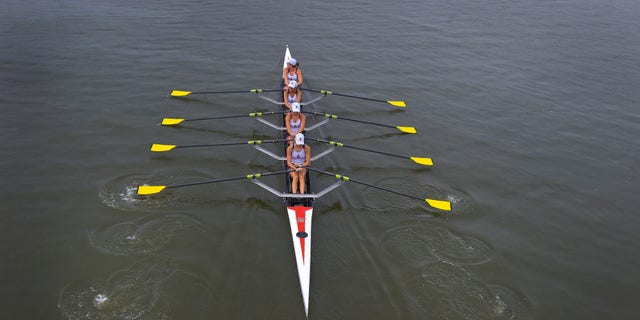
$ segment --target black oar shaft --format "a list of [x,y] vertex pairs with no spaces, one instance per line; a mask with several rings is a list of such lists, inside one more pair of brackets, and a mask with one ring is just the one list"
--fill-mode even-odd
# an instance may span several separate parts
[[303,113],[311,114],[315,115],[322,116],[329,118],[337,119],[355,122],[385,127],[389,128],[396,129],[397,127],[389,125],[378,123],[361,120],[343,117],[332,114],[323,113],[315,112],[307,112],[303,111]]
[[417,200],[424,201],[425,199],[394,190],[378,186],[364,182],[352,179],[352,178],[321,170],[316,169],[311,167],[308,167],[309,170],[327,175],[333,176],[341,180],[351,182],[373,188],[400,195]]
[[426,200],[425,199],[397,191],[382,187],[359,181],[351,179],[349,181],[353,182],[373,188],[400,195],[414,199],[422,201]]
[[282,139],[271,139],[269,140],[253,140],[241,142],[230,142],[226,143],[208,144],[191,145],[177,146],[174,148],[185,148],[206,147],[224,146],[239,145],[255,144],[270,143],[275,143],[287,141],[288,140]]
[[254,89],[250,90],[242,90],[222,91],[208,91],[192,92],[189,94],[217,94],[238,93],[256,93],[265,92],[282,91],[282,89]]
[[165,188],[174,188],[190,186],[215,183],[246,179],[252,179],[267,176],[283,174],[293,171],[291,170],[285,170],[281,171],[264,173],[252,174],[236,177],[225,178],[198,182],[184,184],[168,186]]
[[368,149],[363,148],[354,146],[344,145],[345,144],[341,145],[346,148],[349,148],[363,151],[380,154],[398,158],[406,159],[410,159],[410,157],[394,154],[385,152]]
[[372,101],[379,102],[387,103],[387,101],[385,100],[357,96],[332,92],[327,90],[319,90],[315,89],[301,88],[303,90],[321,93],[327,95],[334,95],[359,99]]
[[372,122],[361,120],[346,118],[342,117],[338,117],[337,119],[341,119],[343,120],[361,123],[379,126],[386,127],[394,129],[396,129],[396,127],[394,126],[383,124]]
[[185,121],[193,121],[208,120],[225,119],[232,118],[249,117],[253,117],[267,115],[281,114],[286,113],[283,111],[274,111],[270,112],[255,112],[250,114],[234,115],[223,116],[213,117],[200,118],[188,119],[183,120]]
[[380,154],[398,158],[406,159],[410,159],[410,157],[395,154],[386,152],[379,151],[353,146],[346,145],[342,143],[335,141],[324,140],[315,138],[308,138],[309,140],[316,141],[329,144],[334,145],[341,147],[349,148],[368,152]]
[[192,94],[215,94],[234,93],[247,93],[251,91],[249,90],[236,90],[232,91],[209,91],[195,92],[190,93]]
[[248,144],[246,141],[244,142],[235,142],[225,143],[209,144],[189,145],[179,146],[174,147],[176,148],[188,148],[207,147],[224,146],[239,145],[243,145]]
[[210,120],[223,119],[234,118],[247,117],[248,115],[244,114],[246,115],[234,115],[226,116],[212,117],[202,118],[186,119],[183,121],[193,121]]

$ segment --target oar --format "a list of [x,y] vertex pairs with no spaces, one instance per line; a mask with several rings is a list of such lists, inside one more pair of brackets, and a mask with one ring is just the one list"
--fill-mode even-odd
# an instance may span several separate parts
[[282,89],[252,89],[248,90],[244,90],[222,91],[203,91],[197,92],[177,90],[172,90],[171,95],[171,96],[176,97],[181,97],[193,94],[221,94],[244,93],[257,93],[277,91],[282,91]]
[[323,90],[312,89],[304,88],[300,88],[303,90],[320,93],[324,95],[329,95],[333,94],[334,95],[347,97],[352,98],[365,100],[379,102],[387,103],[397,107],[406,107],[406,103],[403,101],[398,101],[384,100],[365,97],[362,97],[344,94],[332,92],[333,91]]
[[177,148],[187,148],[210,147],[224,146],[239,145],[243,145],[247,144],[252,145],[257,145],[265,143],[274,143],[288,141],[284,139],[273,139],[271,140],[251,140],[244,142],[234,142],[224,143],[210,144],[188,145],[184,145],[180,146],[176,145],[158,144],[152,144],[150,150],[153,152],[163,152],[170,151]]
[[266,176],[282,174],[287,173],[293,170],[285,170],[283,171],[272,172],[266,173],[258,173],[250,174],[243,176],[204,181],[185,184],[178,185],[164,186],[157,185],[153,186],[146,185],[138,186],[137,195],[146,195],[155,194],[169,188],[176,188],[190,186],[215,183],[222,182],[245,179],[254,179]]
[[434,164],[431,158],[420,157],[410,156],[404,156],[396,154],[379,151],[367,149],[359,147],[353,146],[349,146],[337,141],[325,140],[316,138],[306,137],[308,140],[320,142],[329,144],[334,146],[341,147],[349,148],[363,151],[385,155],[403,159],[409,159],[420,165],[431,166]]
[[369,187],[374,188],[385,191],[417,200],[424,201],[430,205],[431,207],[445,211],[451,211],[451,204],[449,201],[432,199],[428,198],[422,198],[411,195],[397,191],[374,185],[364,182],[355,180],[347,176],[336,174],[321,170],[315,169],[311,167],[308,167],[309,170],[320,173],[328,175],[333,176],[339,180],[347,182],[352,182],[363,185]]
[[301,111],[304,113],[315,115],[323,116],[327,118],[334,119],[338,119],[355,122],[373,125],[390,128],[399,130],[404,133],[414,134],[418,132],[415,127],[403,126],[395,126],[367,121],[348,118],[343,117],[339,117],[338,115],[327,113],[311,112],[305,111]]
[[196,121],[209,120],[226,119],[230,118],[251,117],[261,117],[265,115],[283,114],[286,111],[276,111],[272,112],[255,112],[247,114],[212,117],[202,118],[187,119],[175,118],[163,118],[162,125],[166,126],[170,126],[179,124],[183,122]]

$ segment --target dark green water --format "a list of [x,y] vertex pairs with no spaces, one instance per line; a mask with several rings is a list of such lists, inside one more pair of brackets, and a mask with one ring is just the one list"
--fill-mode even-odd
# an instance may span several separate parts
[[[230,119],[169,128],[158,125],[163,117],[193,118],[273,110],[273,105],[252,95],[210,95],[181,100],[167,97],[172,89],[207,91],[273,88],[278,78],[285,44],[302,64],[307,87],[383,99],[404,99],[409,106],[405,111],[377,103],[331,96],[313,104],[313,110],[370,121],[417,127],[421,134],[408,136],[349,122],[331,122],[320,134],[350,144],[393,153],[432,157],[436,165],[428,170],[398,159],[342,149],[313,165],[407,193],[452,200],[453,213],[441,216],[420,203],[349,183],[315,202],[310,310],[311,319],[625,319],[637,314],[632,304],[640,286],[638,195],[639,154],[640,6],[637,1],[366,1],[292,2],[262,1],[209,3],[204,1],[8,1],[0,14],[0,143],[0,249],[0,319],[305,319],[283,201],[247,181],[180,189],[151,199],[135,196],[135,187],[142,183],[169,184],[281,169],[281,165],[249,147],[181,150],[159,155],[148,152],[150,143],[196,144],[278,137],[277,132],[251,119]],[[280,177],[264,181],[279,186]],[[316,178],[318,185],[333,181]]]

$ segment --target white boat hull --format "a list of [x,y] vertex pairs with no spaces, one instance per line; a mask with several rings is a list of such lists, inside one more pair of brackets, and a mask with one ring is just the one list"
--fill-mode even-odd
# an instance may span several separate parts
[[[297,203],[288,202],[287,210],[290,223],[291,232],[299,279],[303,301],[306,316],[308,317],[309,301],[310,275],[311,255],[311,233],[313,208],[310,206],[301,205]],[[291,54],[287,45],[283,62],[283,69],[287,67],[287,63],[291,58]],[[287,168],[285,163],[285,170]]]
[[300,206],[287,207],[289,218],[296,261],[304,306],[306,315],[308,315],[309,289],[310,283],[311,249],[311,235],[313,207]]

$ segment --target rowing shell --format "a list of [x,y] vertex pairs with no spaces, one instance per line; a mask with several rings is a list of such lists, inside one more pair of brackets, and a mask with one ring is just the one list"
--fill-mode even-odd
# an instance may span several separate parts
[[[158,193],[166,189],[246,179],[284,200],[289,218],[292,239],[305,313],[308,318],[310,283],[311,248],[311,234],[313,207],[314,200],[321,197],[339,187],[347,181],[421,201],[425,201],[429,206],[442,211],[451,211],[451,205],[449,201],[419,197],[353,179],[341,174],[337,174],[309,167],[307,172],[314,172],[335,177],[338,181],[317,192],[312,192],[309,173],[305,179],[307,194],[291,194],[291,180],[289,176],[290,169],[286,166],[286,157],[287,141],[283,140],[250,140],[247,144],[276,160],[282,161],[285,169],[279,172],[255,173],[244,176],[165,186],[143,185],[138,187],[138,195],[149,195]],[[217,93],[232,93],[251,92],[264,99],[282,107],[282,111],[264,112],[257,112],[247,115],[281,132],[286,139],[286,131],[285,114],[288,109],[284,106],[283,95],[277,101],[260,93],[269,91],[282,92],[281,89],[266,90],[260,89],[253,89],[248,91],[196,92],[177,90],[172,91],[171,96],[180,97],[192,94]],[[331,153],[339,147],[343,147],[411,160],[417,164],[429,166],[433,164],[430,158],[416,157],[410,157],[352,146],[347,146],[340,142],[307,137],[310,141],[328,143],[330,147],[311,156],[311,163]],[[200,147],[246,144],[247,142],[241,143],[226,143],[203,145],[186,145],[182,146],[159,144],[153,144],[151,148],[152,152],[165,152],[175,148]],[[286,191],[282,192],[262,182],[259,178],[280,174],[285,174]],[[325,119],[305,128],[305,134],[327,123],[332,119],[340,119],[336,115],[311,112],[306,113],[325,116]],[[394,126],[353,119],[341,119],[397,129],[404,133],[417,133],[414,127]],[[190,121],[229,118],[239,116],[225,116],[212,118],[190,119],[164,118],[162,125],[176,125],[184,121]],[[259,146],[263,143],[273,143],[283,141],[284,156]],[[301,106],[308,105],[331,94],[331,91],[308,89],[302,89],[323,94],[313,99],[301,102]],[[335,94],[355,98],[383,102],[396,106],[405,107],[404,101],[387,101],[340,94]],[[282,126],[260,118],[264,115],[282,114]],[[283,62],[283,71],[292,55],[287,45]],[[279,78],[279,85],[283,85],[282,79]]]
[[[300,284],[305,313],[308,317],[310,278],[311,254],[311,233],[313,209],[312,204],[313,198],[285,198],[290,224],[293,245]],[[286,67],[291,56],[289,48],[287,45],[283,63],[283,71]],[[287,185],[291,193],[290,177],[286,174]],[[310,185],[307,185],[307,192],[311,193]],[[285,171],[287,168],[286,159],[284,162]],[[305,182],[309,184],[308,174]],[[286,126],[283,115],[283,126]],[[285,150],[286,152],[287,143],[285,142]]]

